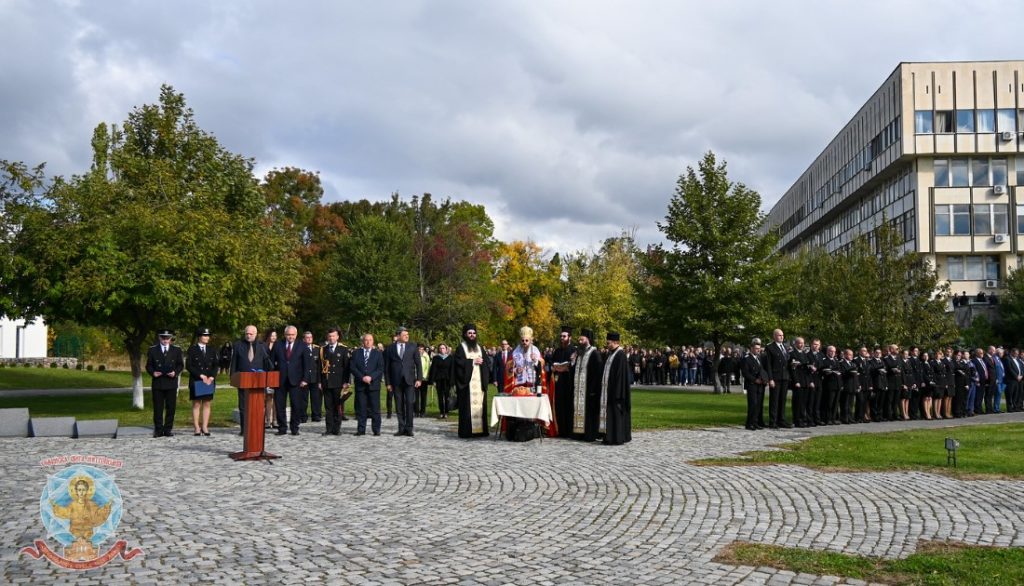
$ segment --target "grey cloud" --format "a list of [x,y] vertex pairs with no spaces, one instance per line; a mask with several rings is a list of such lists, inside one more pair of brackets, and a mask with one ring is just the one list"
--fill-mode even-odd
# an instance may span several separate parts
[[[730,177],[760,191],[767,206],[781,195],[900,60],[1015,58],[992,30],[1000,22],[1017,22],[1024,9],[1004,4],[964,5],[952,2],[720,2],[716,3],[555,1],[549,2],[301,2],[286,6],[276,2],[15,2],[0,3],[0,19],[11,31],[0,38],[0,157],[50,163],[52,172],[69,174],[88,168],[90,131],[100,121],[120,123],[132,106],[155,101],[160,82],[184,92],[202,125],[233,151],[256,158],[258,171],[288,164],[321,171],[328,199],[385,198],[393,191],[451,196],[487,205],[504,238],[532,238],[548,246],[585,248],[634,225],[641,243],[660,240],[656,227],[680,174],[709,148],[729,163]],[[948,34],[955,11],[969,11],[971,18],[955,19],[956,34]]]

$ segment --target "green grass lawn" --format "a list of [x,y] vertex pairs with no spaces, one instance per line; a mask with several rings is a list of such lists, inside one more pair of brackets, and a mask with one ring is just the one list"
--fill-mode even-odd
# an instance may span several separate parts
[[[742,424],[745,417],[745,401],[743,395],[718,395],[661,389],[655,390],[635,390],[632,395],[632,424],[634,430],[705,427]],[[81,419],[103,419],[116,418],[124,426],[151,425],[150,396],[146,391],[145,403],[147,407],[143,412],[131,409],[131,395],[123,393],[83,395],[79,397],[46,397],[4,398],[0,392],[0,408],[27,407],[34,416],[56,416],[73,415]],[[231,412],[237,405],[235,389],[217,389],[213,405],[212,426],[231,426]],[[176,425],[191,427],[191,406],[186,388],[179,392]],[[432,387],[428,401],[428,416],[438,415],[436,393]],[[125,373],[76,373],[85,378],[73,380],[92,381],[88,376]],[[347,413],[353,413],[354,403],[351,398],[346,404]],[[99,386],[94,384],[81,384],[78,388]],[[48,369],[22,369],[26,371],[40,370],[52,373]],[[65,388],[75,388],[68,385],[53,385]],[[382,394],[382,412],[385,408],[385,402]],[[493,385],[488,396],[494,396]],[[112,386],[128,386],[130,379],[128,383]]]
[[[813,437],[795,444],[782,446],[783,450],[750,452],[741,457],[701,460],[696,463],[710,465],[777,464],[790,464],[829,470],[914,470],[941,473],[963,478],[980,477],[999,477],[1024,478],[1024,451],[1020,448],[1024,430],[1024,423],[977,425],[946,429],[913,430],[896,432]],[[957,468],[947,467],[944,440],[947,436],[960,440]]]
[[[91,371],[57,368],[38,368],[33,366],[29,368],[19,367],[10,367],[0,368],[0,394],[4,390],[31,389],[64,389],[87,388],[123,388],[132,386],[131,372],[121,371]],[[150,378],[144,374],[143,383],[146,387],[150,384]],[[187,371],[183,376],[183,385],[187,384]]]
[[720,563],[760,567],[765,566],[802,573],[837,576],[872,582],[893,584],[938,585],[976,585],[993,586],[1024,584],[1024,548],[1004,548],[966,545],[961,543],[920,541],[916,552],[906,558],[893,560],[777,546],[738,542],[730,545],[713,560]]

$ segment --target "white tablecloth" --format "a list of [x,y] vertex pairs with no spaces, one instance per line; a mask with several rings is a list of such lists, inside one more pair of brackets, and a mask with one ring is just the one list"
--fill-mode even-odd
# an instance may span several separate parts
[[553,420],[548,396],[544,395],[540,397],[532,396],[521,397],[503,396],[497,396],[493,398],[490,415],[490,423],[492,427],[497,425],[500,417],[513,417],[539,421],[547,425]]

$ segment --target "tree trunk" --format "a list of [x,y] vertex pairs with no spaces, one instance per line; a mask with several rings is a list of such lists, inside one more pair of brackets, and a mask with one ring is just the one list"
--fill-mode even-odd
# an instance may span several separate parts
[[722,342],[717,340],[713,341],[714,347],[714,355],[713,362],[710,374],[713,382],[713,394],[723,394],[723,389],[718,374],[718,369],[721,359],[721,352]]
[[133,380],[132,393],[132,404],[133,408],[140,410],[144,409],[144,400],[142,376],[143,370],[142,359],[141,342],[130,340],[125,340],[126,348],[129,355]]

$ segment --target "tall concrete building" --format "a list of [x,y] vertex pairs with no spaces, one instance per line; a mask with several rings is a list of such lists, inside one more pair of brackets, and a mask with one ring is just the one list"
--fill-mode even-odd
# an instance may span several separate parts
[[927,254],[942,279],[948,279],[954,294],[965,290],[968,295],[997,292],[1008,272],[1024,263],[1024,61],[989,61],[981,62],[901,63],[824,149],[768,213],[768,225],[780,230],[780,249],[789,252],[808,245],[836,251],[848,246],[856,236],[870,231],[885,218],[902,233],[905,250]]

